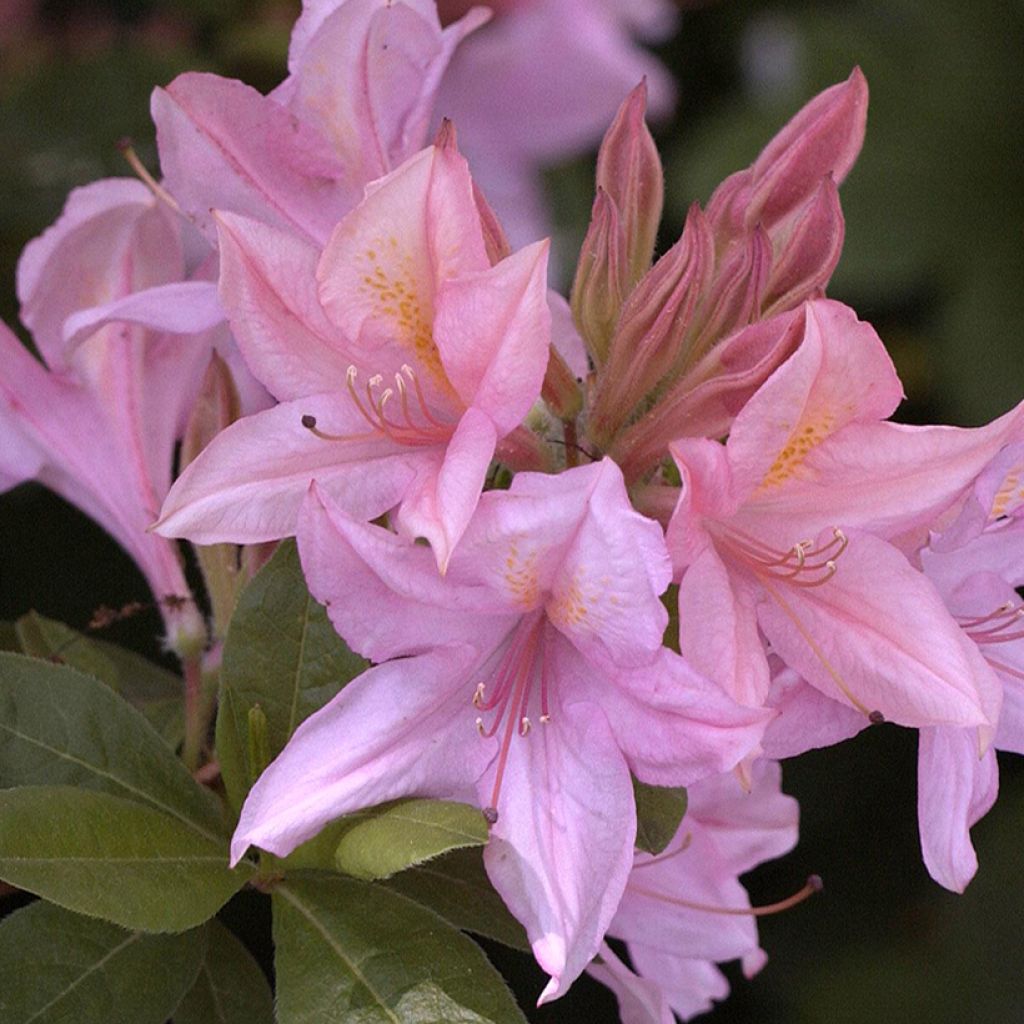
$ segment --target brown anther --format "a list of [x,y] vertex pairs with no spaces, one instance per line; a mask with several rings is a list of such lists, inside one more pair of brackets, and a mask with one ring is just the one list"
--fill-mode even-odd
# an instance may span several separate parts
[[308,414],[304,414],[301,418],[301,423],[304,428],[312,430],[316,428],[317,424],[317,420],[315,416]]
[[483,808],[482,814],[484,818],[489,825],[494,825],[498,820],[499,815],[497,809],[491,806]]
[[884,724],[886,720],[882,712],[878,710],[874,710],[869,713],[868,718],[871,724],[876,725]]

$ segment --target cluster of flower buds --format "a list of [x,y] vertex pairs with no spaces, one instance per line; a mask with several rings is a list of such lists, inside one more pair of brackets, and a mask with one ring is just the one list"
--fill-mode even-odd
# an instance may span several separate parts
[[[491,882],[525,928],[553,1000],[586,969],[616,990],[625,1020],[655,1024],[701,1012],[728,989],[715,963],[739,957],[749,975],[765,962],[740,874],[796,843],[796,803],[781,794],[778,759],[836,742],[882,720],[921,730],[920,825],[925,863],[939,883],[960,891],[977,868],[968,829],[996,798],[995,748],[1024,752],[1024,632],[1015,588],[1024,582],[1024,408],[981,428],[911,427],[890,421],[903,390],[878,335],[849,308],[823,297],[844,241],[838,190],[863,144],[868,88],[859,70],[810,101],[753,162],[690,210],[678,242],[655,259],[663,196],[662,167],[645,119],[649,85],[637,85],[618,109],[601,145],[593,210],[568,302],[548,289],[548,241],[521,239],[537,216],[523,185],[559,133],[560,118],[492,108],[485,78],[513,74],[515,50],[544,33],[545,52],[590,40],[613,86],[648,72],[661,107],[668,88],[625,41],[626,4],[510,3],[486,29],[484,11],[423,0],[308,0],[293,33],[287,79],[269,96],[209,74],[185,74],[153,96],[163,182],[104,181],[74,194],[59,222],[25,251],[18,277],[24,317],[47,367],[4,333],[3,482],[37,477],[89,512],[133,554],[157,595],[188,595],[173,537],[219,548],[199,549],[220,635],[247,572],[267,543],[295,535],[306,580],[345,642],[373,665],[301,726],[248,795],[232,845],[236,862],[253,846],[283,857],[339,816],[406,795],[474,803],[490,825],[484,860]],[[636,852],[636,784],[690,788],[689,812],[661,854]],[[205,628],[191,601],[164,604],[174,648],[205,643]],[[534,64],[522,75],[525,110],[535,102]],[[178,478],[170,480],[175,441],[184,437]],[[631,967],[606,943],[624,940]],[[653,2],[648,30],[667,14]]]

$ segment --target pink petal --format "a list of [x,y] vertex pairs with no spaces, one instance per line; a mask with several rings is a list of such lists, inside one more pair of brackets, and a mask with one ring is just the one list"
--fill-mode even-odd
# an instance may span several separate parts
[[[604,715],[595,705],[581,703],[556,711],[548,725],[534,729],[527,738],[513,737],[516,748],[508,760],[499,803],[499,815],[483,857],[492,882],[514,915],[525,925],[537,962],[552,977],[538,1001],[543,1003],[564,993],[598,950],[629,874],[635,830],[635,807],[629,774]],[[480,783],[481,801],[490,795],[490,772]]]
[[495,604],[489,591],[472,583],[439,576],[432,552],[380,528],[359,523],[344,514],[315,484],[301,512],[298,528],[299,549],[307,583],[312,594],[325,605],[336,629],[357,652],[375,661],[419,653],[441,644],[472,643],[485,647],[498,643],[520,618],[519,610]]
[[847,705],[859,700],[863,714],[878,709],[887,720],[910,726],[951,725],[994,725],[1001,697],[999,685],[972,642],[966,639],[930,583],[891,546],[871,535],[858,533],[850,536],[848,548],[836,559],[836,571],[821,585],[805,586],[762,580],[769,599],[759,606],[759,621],[773,648],[784,661],[825,694]]
[[857,734],[869,724],[868,720],[858,711],[831,698],[809,684],[791,669],[784,669],[773,678],[771,692],[767,704],[779,712],[766,729],[762,744],[766,757],[776,759],[794,757],[809,750],[830,746],[843,741]]
[[175,334],[194,334],[207,331],[223,322],[226,315],[218,297],[216,285],[210,282],[188,281],[155,286],[132,293],[108,303],[82,310],[69,316],[62,328],[67,349],[73,349],[95,331],[111,323],[122,322],[137,324],[151,330]]
[[424,537],[431,545],[440,571],[445,572],[453,552],[466,529],[482,493],[488,469],[494,454],[497,438],[494,424],[486,414],[472,407],[466,411],[448,442],[441,459],[419,459],[417,475],[405,492],[398,516],[398,525],[409,537]]
[[[283,404],[238,421],[218,435],[173,485],[155,528],[164,536],[186,536],[198,543],[254,543],[294,535],[301,504],[313,479],[355,518],[373,519],[397,504],[425,463],[441,459],[441,450],[402,448],[378,432],[370,431],[366,421],[345,396],[316,395]],[[343,439],[323,440],[302,426],[303,416],[313,415],[320,429]]]
[[947,889],[962,893],[977,870],[977,860],[968,831],[994,804],[998,789],[998,771],[994,749],[979,757],[978,731],[970,729],[929,728],[920,730],[918,773],[918,812],[923,858],[931,876]]
[[352,811],[406,795],[472,800],[473,785],[493,756],[495,743],[482,740],[475,731],[471,706],[472,684],[469,675],[478,655],[472,647],[442,647],[432,653],[388,663],[370,670],[346,686],[331,702],[300,725],[282,752],[258,779],[244,804],[231,847],[232,862],[236,864],[251,844],[284,856],[330,821]]
[[539,242],[516,253],[490,268],[466,274],[442,283],[436,298],[434,335],[447,377],[464,403],[486,411],[503,437],[518,426],[537,400],[546,369],[551,335],[551,321],[546,290],[548,242]]
[[345,190],[341,165],[326,139],[317,130],[244,83],[204,73],[181,74],[165,89],[154,90],[151,106],[166,185],[201,230],[212,240],[215,233],[210,214],[211,209],[232,210],[296,232],[321,242],[337,219],[358,200],[359,193]]
[[656,981],[641,978],[626,966],[605,942],[600,948],[599,955],[586,969],[587,973],[612,990],[618,1003],[621,1024],[676,1024],[676,1019]]
[[829,300],[818,300],[804,304],[804,337],[795,354],[773,373],[737,416],[730,432],[728,450],[738,494],[754,491],[757,502],[771,503],[777,495],[788,494],[792,486],[812,474],[805,466],[819,445],[834,439],[840,430],[853,422],[878,420],[892,413],[903,393],[891,361],[875,331],[866,323],[858,320],[851,309]]
[[315,273],[319,253],[312,245],[287,232],[232,214],[219,212],[217,219],[221,266],[220,294],[240,347],[250,368],[279,400],[284,401],[318,393],[331,386],[344,389],[347,368],[355,362],[339,329],[326,317],[319,302]]

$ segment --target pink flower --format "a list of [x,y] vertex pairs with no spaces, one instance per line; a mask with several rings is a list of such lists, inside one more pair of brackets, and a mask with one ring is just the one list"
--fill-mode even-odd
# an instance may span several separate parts
[[547,243],[538,243],[490,266],[468,169],[454,148],[428,148],[371,188],[363,202],[337,225],[323,254],[288,233],[236,216],[221,214],[222,298],[249,366],[282,404],[240,421],[218,436],[175,484],[164,507],[158,531],[204,543],[264,541],[293,534],[299,507],[313,478],[354,517],[371,519],[399,505],[398,522],[407,533],[428,538],[443,568],[473,512],[497,446],[508,441],[538,397],[548,358],[550,323],[545,286]]
[[[646,77],[655,116],[664,116],[672,106],[675,91],[670,77],[654,58],[632,40],[634,36],[659,40],[670,33],[676,20],[671,5],[663,0],[523,0],[497,4],[495,21],[460,45],[442,80],[436,104],[437,115],[451,118],[459,127],[462,144],[475,174],[517,245],[550,234],[549,217],[541,188],[540,167],[585,151],[597,144],[624,96],[642,79]],[[453,15],[465,5],[449,5]]]
[[797,351],[763,385],[737,416],[726,444],[686,438],[672,445],[682,479],[681,495],[668,530],[669,548],[680,573],[680,640],[682,653],[742,702],[760,707],[768,697],[769,673],[761,633],[781,659],[825,695],[862,713],[913,726],[981,726],[989,735],[998,718],[1001,690],[988,665],[952,619],[932,584],[886,539],[920,532],[968,488],[979,471],[1020,427],[1020,409],[983,428],[912,427],[882,421],[900,401],[900,386],[891,363],[875,333],[838,303],[819,300],[803,306],[804,334]]
[[524,923],[539,964],[553,977],[541,1000],[560,995],[594,955],[618,903],[631,866],[636,817],[629,772],[655,784],[682,785],[733,766],[757,744],[766,715],[738,707],[661,644],[667,616],[658,596],[669,582],[670,568],[661,530],[631,509],[618,468],[608,460],[557,475],[518,474],[509,490],[486,493],[442,580],[428,551],[379,528],[356,523],[331,507],[316,488],[299,527],[300,553],[312,593],[325,603],[336,628],[361,654],[381,663],[350,684],[330,705],[307,721],[250,792],[231,849],[236,860],[251,843],[284,854],[339,815],[400,796],[416,794],[478,802],[493,825],[484,860],[491,879],[512,910]]
[[116,315],[137,289],[187,289],[179,222],[141,183],[113,178],[73,191],[59,221],[26,248],[18,267],[18,285],[24,319],[46,364],[36,361],[7,328],[0,329],[0,347],[6,368],[0,382],[0,416],[5,440],[0,462],[0,479],[7,487],[26,479],[38,479],[88,514],[116,538],[141,568],[160,606],[171,646],[181,650],[203,642],[205,629],[185,581],[176,545],[146,531],[169,488],[175,447],[212,350],[212,336],[203,329],[208,323],[182,325],[181,333],[155,331]]
[[635,972],[629,970],[606,944],[588,971],[616,992],[623,1024],[673,1024],[675,1014],[684,1020],[712,1009],[712,1001],[726,998],[730,987],[715,963],[740,958],[747,978],[758,972],[768,958],[758,944],[756,916],[738,876],[765,861],[786,854],[797,842],[798,807],[795,800],[780,793],[780,765],[761,759],[752,766],[750,791],[743,790],[732,773],[703,780],[689,787],[687,813],[676,836],[658,857],[638,852],[620,905],[609,928],[609,936],[624,940]]
[[438,82],[458,41],[489,17],[481,7],[443,31],[431,0],[307,0],[292,33],[287,79],[267,97],[240,82],[202,73],[186,73],[153,94],[152,107],[165,182],[171,193],[212,241],[217,234],[210,210],[226,210],[246,215],[323,245],[337,221],[360,201],[366,184],[391,172],[424,145]]

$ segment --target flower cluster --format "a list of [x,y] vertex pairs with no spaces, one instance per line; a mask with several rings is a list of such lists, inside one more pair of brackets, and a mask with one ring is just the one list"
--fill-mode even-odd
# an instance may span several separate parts
[[[1024,752],[1024,612],[1013,588],[1024,584],[1024,405],[975,430],[892,422],[903,389],[877,333],[846,306],[823,297],[844,241],[838,190],[863,143],[868,89],[859,71],[810,101],[755,160],[690,211],[678,241],[655,259],[663,174],[644,116],[671,101],[663,74],[629,36],[666,30],[667,4],[500,3],[490,26],[483,9],[424,0],[307,0],[292,37],[287,78],[269,96],[210,74],[185,74],[153,96],[163,182],[105,181],[74,192],[59,222],[26,250],[18,272],[22,314],[46,366],[5,331],[0,480],[40,479],[95,517],[134,555],[160,601],[176,651],[207,643],[173,539],[249,549],[294,535],[308,586],[345,642],[372,666],[299,727],[244,801],[231,852],[236,863],[253,847],[284,857],[340,816],[404,796],[439,798],[476,805],[489,825],[485,870],[551,979],[540,1000],[558,998],[585,969],[616,991],[624,1021],[662,1024],[703,1011],[728,988],[715,963],[740,958],[749,974],[765,962],[740,874],[795,845],[797,806],[780,791],[779,759],[837,742],[882,721],[920,730],[919,815],[924,864],[941,885],[962,891],[977,867],[968,831],[997,795],[996,748]],[[537,164],[585,146],[610,119],[597,162],[596,198],[568,301],[548,288],[549,242],[538,239]],[[657,856],[637,850],[636,785],[689,788],[689,807],[677,834]],[[596,93],[554,89],[546,76],[581,54],[606,72]],[[172,484],[175,442],[185,436],[184,459]],[[624,941],[628,965],[606,939]]]

